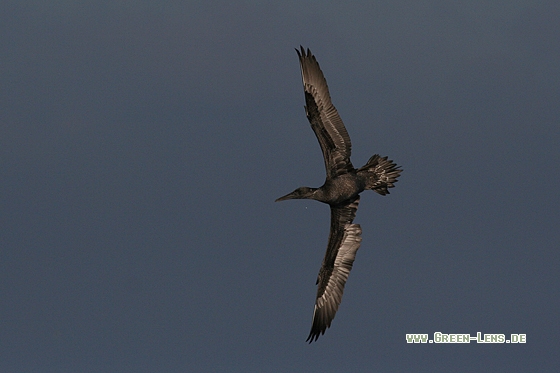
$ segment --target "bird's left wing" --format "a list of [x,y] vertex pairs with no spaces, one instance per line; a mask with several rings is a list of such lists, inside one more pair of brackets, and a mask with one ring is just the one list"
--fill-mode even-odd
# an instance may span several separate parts
[[302,46],[300,51],[296,49],[299,57],[306,104],[306,115],[319,142],[323,154],[327,175],[327,179],[331,179],[335,177],[353,170],[353,166],[350,160],[351,152],[351,142],[347,131],[336,109],[332,103],[326,80],[315,57],[308,48],[306,52]]
[[318,288],[311,330],[307,339],[310,343],[314,341],[329,328],[341,302],[344,288],[361,242],[361,227],[357,224],[352,224],[359,202],[359,195],[354,201],[342,206],[331,207],[331,227],[327,249],[317,280]]

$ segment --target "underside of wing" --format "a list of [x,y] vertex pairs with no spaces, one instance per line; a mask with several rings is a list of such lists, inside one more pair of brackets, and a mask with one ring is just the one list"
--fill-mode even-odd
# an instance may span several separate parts
[[318,288],[311,330],[307,339],[310,343],[318,339],[326,330],[331,325],[342,299],[344,288],[361,242],[361,227],[357,224],[352,224],[359,202],[359,196],[355,201],[339,207],[331,207],[331,230],[327,250],[317,280]]
[[351,152],[351,142],[347,131],[337,111],[332,103],[325,78],[314,55],[308,50],[306,52],[302,46],[300,51],[296,49],[299,57],[306,103],[306,114],[320,144],[323,153],[327,175],[327,178],[333,178],[339,175],[354,170],[350,160]]

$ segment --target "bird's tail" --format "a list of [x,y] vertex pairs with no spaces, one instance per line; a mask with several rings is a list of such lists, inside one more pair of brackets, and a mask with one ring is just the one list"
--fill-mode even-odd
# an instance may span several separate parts
[[366,182],[365,189],[372,190],[382,195],[389,194],[388,188],[392,188],[397,181],[397,179],[402,171],[392,160],[388,160],[388,157],[381,157],[377,154],[372,156],[364,166],[357,170],[358,175],[364,177]]

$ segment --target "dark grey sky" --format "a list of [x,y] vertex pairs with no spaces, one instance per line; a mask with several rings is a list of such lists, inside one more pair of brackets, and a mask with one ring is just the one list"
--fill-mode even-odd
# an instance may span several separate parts
[[[558,371],[559,363],[560,171],[560,3],[556,1],[417,1],[303,2],[209,1],[187,6],[181,1],[63,1],[7,1],[0,6],[0,372],[131,372],[458,371]],[[374,153],[391,156],[405,171],[388,197],[365,192],[355,222],[361,224],[364,237],[337,316],[328,332],[312,345],[304,343],[311,325],[316,276],[325,250],[329,225],[328,207],[313,201],[272,202],[300,185],[320,186],[325,178],[321,152],[306,119],[296,47],[301,44],[315,52],[328,81],[332,96],[353,140],[353,163],[359,167]],[[526,333],[527,344],[406,345],[405,333],[439,333]]]

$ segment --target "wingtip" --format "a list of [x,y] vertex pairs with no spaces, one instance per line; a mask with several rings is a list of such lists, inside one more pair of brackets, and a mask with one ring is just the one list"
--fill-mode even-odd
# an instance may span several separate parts
[[325,334],[326,329],[330,327],[331,322],[325,323],[323,319],[323,315],[319,312],[319,314],[316,312],[320,309],[315,304],[312,321],[312,325],[308,336],[306,340],[310,345],[313,342],[317,341],[320,336]]
[[297,53],[300,58],[305,57],[313,57],[313,56],[309,48],[305,49],[302,45],[300,45],[300,49],[296,48],[295,49]]
[[312,330],[306,340],[307,343],[311,344],[313,342],[317,341],[320,335],[320,333],[314,333],[313,330]]

